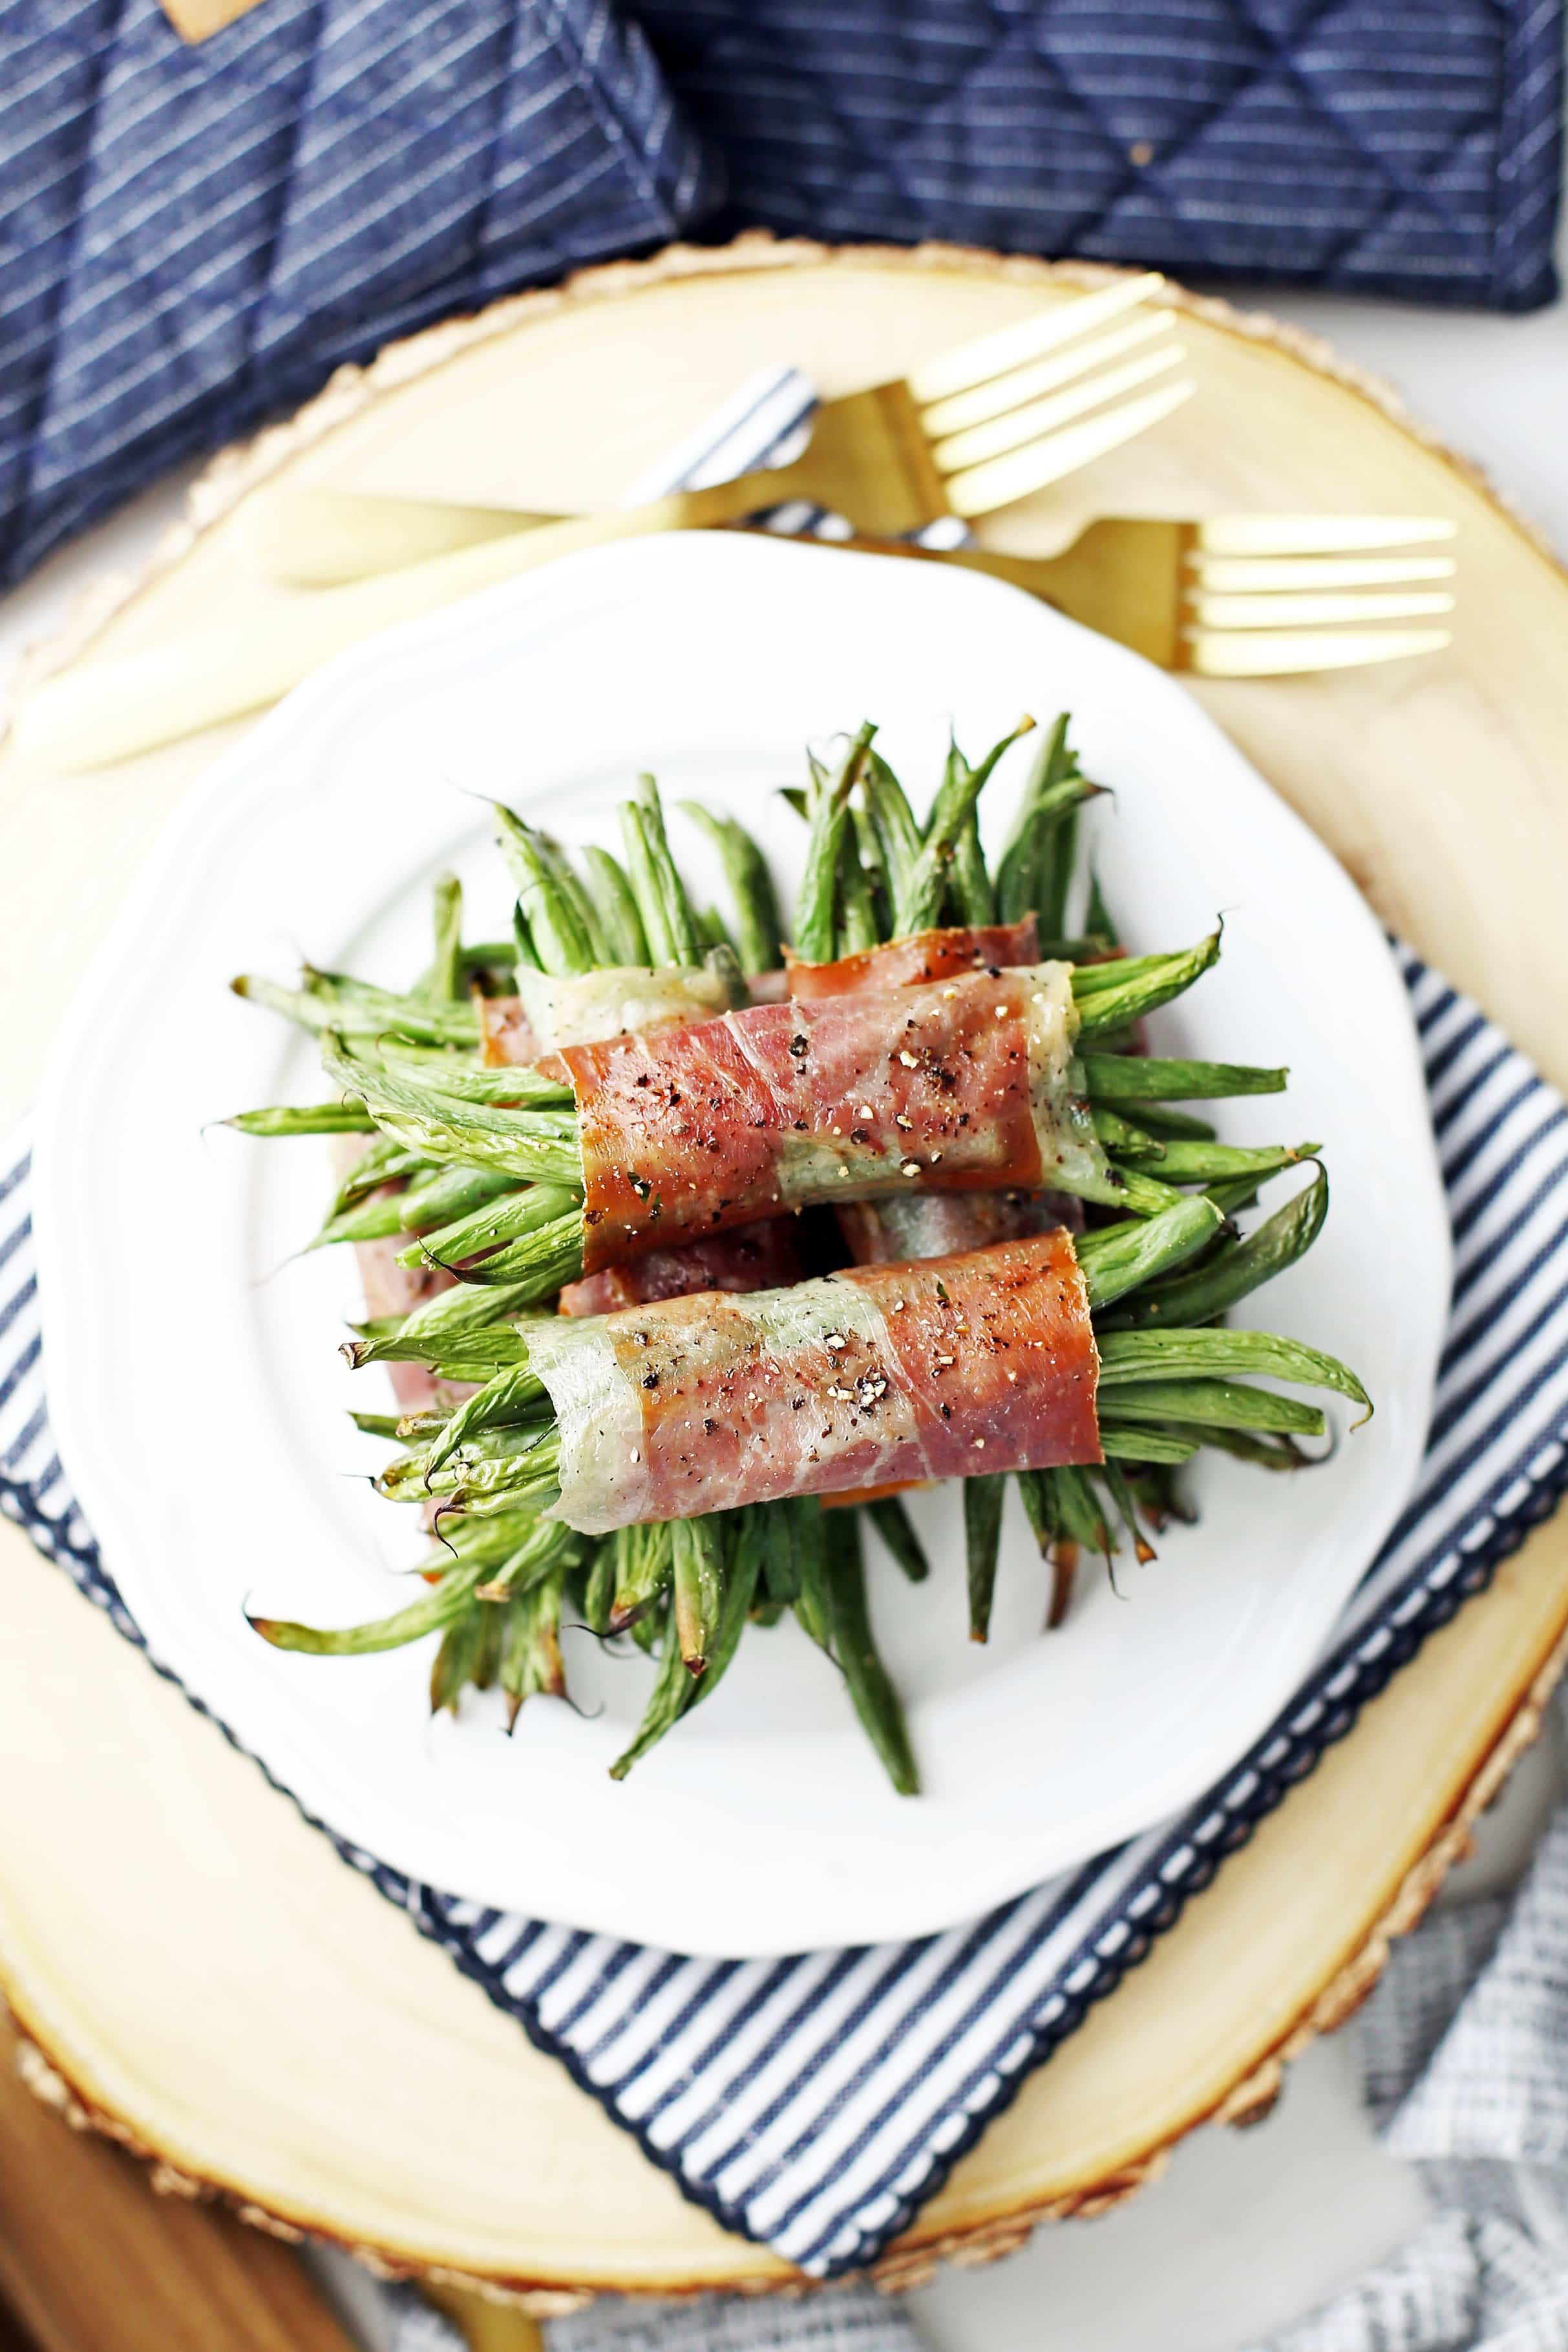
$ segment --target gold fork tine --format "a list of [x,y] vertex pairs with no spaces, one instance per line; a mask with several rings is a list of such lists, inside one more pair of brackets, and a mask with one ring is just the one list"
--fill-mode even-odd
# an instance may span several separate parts
[[1185,647],[1184,667],[1202,676],[1232,678],[1263,677],[1367,666],[1439,652],[1451,645],[1451,634],[1445,630],[1304,630],[1194,632]]
[[951,511],[963,518],[977,517],[1026,497],[1119,446],[1155,425],[1184,403],[1196,388],[1190,379],[1181,379],[973,467],[950,476],[943,488]]
[[1268,594],[1199,594],[1192,601],[1192,617],[1198,628],[1248,630],[1350,625],[1386,620],[1406,620],[1443,615],[1455,610],[1455,597],[1444,593],[1386,593],[1373,592],[1365,593]]
[[1384,550],[1448,540],[1455,536],[1456,525],[1446,518],[1378,515],[1258,514],[1212,517],[1198,526],[1197,549],[1201,554],[1236,556],[1346,554],[1362,550]]
[[931,454],[940,474],[961,473],[1048,434],[1089,410],[1100,407],[1177,366],[1186,355],[1183,344],[1163,342],[1157,348],[1119,366],[1088,377],[1039,400],[934,444]]
[[1077,341],[1055,355],[987,381],[970,391],[923,407],[921,424],[932,441],[970,429],[1074,380],[1156,338],[1173,332],[1179,320],[1174,310],[1142,310],[1119,328],[1085,342]]
[[[1176,403],[1162,401],[1104,424],[1078,441],[1051,442],[1059,428],[1174,366],[1182,353],[1171,341],[1175,311],[1143,312],[1100,335],[1094,329],[1137,307],[1163,279],[1150,272],[1057,304],[1003,331],[932,358],[910,377],[821,402],[804,450],[784,466],[678,496],[663,514],[662,527],[718,526],[758,507],[800,499],[849,512],[859,530],[887,538],[961,512],[966,518],[1052,481],[1160,419]],[[246,504],[239,537],[255,569],[289,586],[345,586],[495,540],[524,536],[546,518],[503,509],[458,508],[438,501],[291,490],[265,488]],[[1025,462],[976,486],[962,510],[950,502],[931,448],[945,418],[954,431],[994,427],[986,442],[957,446],[948,463],[963,474],[1016,449]],[[1103,363],[1157,343],[1165,355],[1109,370]],[[1018,412],[1005,426],[994,424],[1006,411]]]
[[909,371],[905,382],[913,399],[921,406],[950,397],[1032,361],[1142,302],[1164,282],[1160,272],[1148,272],[1042,310],[1006,328],[994,331],[952,351],[934,356]]
[[1237,593],[1391,587],[1453,579],[1458,569],[1454,558],[1443,556],[1353,557],[1342,558],[1196,558],[1197,585],[1205,592]]
[[1447,629],[1397,629],[1359,624],[1447,613],[1454,603],[1445,593],[1409,598],[1370,594],[1213,597],[1203,601],[1194,625],[1192,600],[1180,579],[1180,550],[1195,523],[1103,517],[1053,557],[1019,557],[973,546],[939,551],[908,541],[857,538],[847,543],[870,553],[976,571],[1034,596],[1167,669],[1239,678],[1309,674],[1440,652],[1451,640]]

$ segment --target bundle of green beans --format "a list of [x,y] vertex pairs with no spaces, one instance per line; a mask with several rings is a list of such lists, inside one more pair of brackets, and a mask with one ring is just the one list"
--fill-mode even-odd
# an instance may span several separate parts
[[[1162,1218],[1191,1183],[1220,1212],[1214,1229],[1180,1269],[1152,1276],[1094,1317],[1102,1365],[1100,1412],[1105,1465],[1020,1474],[1016,1482],[1030,1527],[1055,1578],[1047,1623],[1062,1622],[1081,1551],[1112,1560],[1124,1529],[1140,1561],[1153,1556],[1139,1527],[1189,1516],[1174,1474],[1203,1445],[1277,1471],[1306,1463],[1300,1440],[1326,1433],[1322,1413],[1296,1401],[1238,1385],[1208,1337],[1162,1379],[1143,1370],[1123,1391],[1118,1332],[1157,1326],[1165,1332],[1208,1323],[1303,1255],[1321,1231],[1330,1192],[1321,1163],[1306,1189],[1245,1240],[1233,1222],[1265,1181],[1317,1153],[1315,1143],[1244,1151],[1217,1143],[1213,1126],[1173,1104],[1283,1091],[1285,1069],[1156,1059],[1125,1051],[1136,1019],[1190,986],[1218,953],[1218,934],[1182,958],[1126,958],[1094,873],[1079,874],[1079,812],[1099,793],[1072,752],[1065,712],[1045,732],[993,876],[978,829],[978,793],[1027,721],[971,769],[954,740],[926,824],[863,729],[859,768],[830,776],[817,762],[796,804],[810,827],[794,946],[802,959],[825,962],[944,923],[984,927],[1036,915],[1042,956],[1096,959],[1075,971],[1082,1078],[1100,1139],[1126,1182],[1125,1206],[1138,1216]],[[1006,1475],[966,1479],[963,1498],[971,1636],[986,1639],[994,1591]],[[1286,1380],[1292,1342],[1273,1339],[1272,1369]],[[1079,1244],[1087,1268],[1108,1240],[1103,1228]],[[1084,903],[1081,932],[1068,936],[1074,898]]]
[[[584,854],[591,888],[556,844],[499,810],[500,837],[519,887],[514,943],[464,950],[456,886],[438,889],[435,961],[405,999],[338,975],[308,971],[293,992],[247,979],[236,986],[317,1031],[345,1097],[315,1109],[245,1114],[235,1123],[254,1134],[379,1131],[340,1189],[316,1244],[413,1234],[403,1260],[457,1267],[464,1279],[402,1319],[361,1328],[353,1360],[416,1360],[440,1380],[480,1383],[457,1411],[361,1423],[409,1444],[379,1482],[388,1495],[437,1503],[440,1541],[430,1595],[380,1624],[334,1633],[258,1620],[279,1645],[342,1655],[444,1631],[431,1687],[437,1705],[499,1680],[513,1711],[531,1692],[563,1688],[557,1633],[568,1593],[595,1633],[629,1633],[661,1660],[645,1722],[615,1769],[620,1775],[720,1680],[748,1620],[771,1622],[788,1608],[835,1661],[896,1787],[918,1785],[900,1706],[871,1640],[858,1511],[801,1499],[587,1540],[541,1517],[557,1498],[555,1427],[516,1319],[581,1272],[581,1175],[567,1096],[525,1070],[483,1068],[470,991],[503,985],[509,959],[559,975],[616,963],[696,965],[717,952],[733,974],[778,963],[780,915],[762,854],[734,819],[690,807],[719,852],[733,903],[730,920],[693,906],[671,856],[657,788],[646,778],[623,814],[624,866],[599,849]],[[1139,1017],[1189,987],[1218,953],[1218,934],[1184,953],[1082,965],[1075,973],[1085,1087],[1131,1214],[1079,1243],[1100,1348],[1104,1469],[1030,1474],[1019,1482],[1036,1536],[1061,1570],[1079,1544],[1112,1554],[1118,1517],[1145,1556],[1136,1512],[1168,1509],[1170,1470],[1205,1443],[1280,1468],[1302,1460],[1297,1441],[1325,1428],[1316,1410],[1244,1383],[1247,1371],[1365,1397],[1345,1368],[1283,1339],[1199,1328],[1310,1246],[1327,1205],[1324,1176],[1245,1242],[1229,1216],[1266,1179],[1315,1150],[1229,1150],[1172,1100],[1279,1090],[1284,1072],[1142,1059],[1121,1051]],[[814,765],[802,805],[811,825],[795,944],[816,961],[931,926],[1039,916],[1043,953],[1103,952],[1115,943],[1098,890],[1089,891],[1088,940],[1064,939],[1079,807],[1092,793],[1067,748],[1065,719],[1047,734],[994,880],[981,849],[975,803],[1011,735],[972,771],[955,750],[924,826],[863,728],[834,772]],[[972,1630],[984,1639],[994,1586],[1004,1479],[965,1481]],[[927,1573],[918,1538],[896,1497],[866,1509],[912,1580]]]
[[[567,1604],[601,1637],[629,1636],[660,1662],[639,1731],[611,1769],[618,1779],[721,1679],[748,1622],[774,1622],[787,1609],[842,1671],[851,1700],[896,1788],[913,1794],[919,1780],[900,1703],[870,1634],[859,1512],[804,1499],[684,1522],[631,1528],[603,1542],[579,1537],[542,1515],[552,1500],[553,1432],[508,1317],[543,1301],[581,1269],[580,1256],[536,1237],[552,1223],[580,1235],[580,1208],[566,1192],[458,1160],[427,1159],[405,1141],[380,1134],[342,1181],[312,1246],[418,1234],[401,1254],[411,1265],[481,1254],[472,1279],[380,1333],[363,1326],[355,1360],[420,1360],[441,1381],[493,1380],[460,1410],[403,1417],[356,1415],[360,1427],[408,1444],[377,1482],[387,1496],[437,1506],[438,1547],[425,1563],[429,1592],[375,1624],[328,1631],[258,1617],[252,1622],[277,1645],[326,1655],[363,1654],[441,1632],[430,1685],[434,1706],[454,1706],[465,1685],[502,1687],[511,1719],[531,1694],[565,1695],[558,1633]],[[692,807],[717,848],[735,898],[732,926],[693,906],[670,855],[658,793],[647,779],[622,814],[625,865],[600,849],[584,853],[591,889],[554,843],[500,809],[497,826],[519,890],[510,960],[561,977],[615,964],[697,966],[718,951],[734,972],[777,968],[782,928],[765,861],[734,821]],[[449,879],[437,890],[437,951],[430,971],[405,1001],[337,975],[307,971],[296,991],[247,977],[238,989],[317,1031],[425,1049],[440,1060],[443,1083],[514,1092],[529,1073],[481,1069],[477,1014],[458,992],[475,977],[508,978],[494,949],[464,951],[447,938],[458,902]],[[371,1130],[371,1121],[337,1104],[320,1111],[245,1113],[234,1123],[253,1135]],[[910,1577],[924,1578],[929,1566],[901,1504],[888,1497],[868,1510]],[[528,1262],[521,1279],[497,1279],[491,1257],[521,1241]]]
[[[479,1067],[458,1048],[478,1041],[477,1014],[419,1008],[410,1029],[397,1024],[393,1000],[333,975],[308,974],[300,991],[279,992],[249,980],[242,987],[320,1030],[324,1068],[344,1095],[359,1098],[383,1139],[424,1169],[457,1165],[511,1179],[511,1187],[425,1236],[427,1254],[492,1296],[485,1307],[434,1301],[427,1316],[363,1335],[361,1361],[453,1349],[459,1329],[466,1341],[554,1292],[582,1274],[584,1175],[576,1111],[569,1087],[535,1072]],[[500,811],[501,840],[520,879],[519,958],[548,971],[576,972],[624,960],[640,936],[646,962],[689,965],[733,948],[719,918],[692,911],[669,854],[658,792],[647,778],[626,813],[626,867],[613,883],[607,853],[599,852],[594,897],[556,846]],[[1185,992],[1218,957],[1219,931],[1181,951],[1075,967],[1072,987],[1079,1020],[1085,1084],[1123,1209],[1144,1217],[1173,1203],[1185,1182],[1262,1179],[1316,1150],[1309,1143],[1255,1152],[1207,1143],[1128,1119],[1119,1108],[1114,1047],[1141,1017]],[[973,822],[976,799],[1009,738],[973,770],[955,757],[893,904],[900,923],[928,924],[961,871],[989,890]],[[797,931],[807,940],[826,888],[851,895],[847,933],[858,937],[875,918],[874,890],[847,815],[849,797],[868,765],[872,729],[857,734],[835,776],[814,775],[813,793],[829,820],[813,824]],[[879,761],[873,809],[889,809],[904,798]],[[876,844],[882,873],[896,878],[892,850]],[[1018,858],[1007,878],[1013,891],[1030,887]],[[485,1360],[486,1340],[462,1360],[470,1370]],[[341,1123],[342,1101],[322,1108],[328,1123]],[[1283,1083],[1258,1073],[1240,1086]],[[1047,794],[1044,814],[1056,816],[1060,803]]]

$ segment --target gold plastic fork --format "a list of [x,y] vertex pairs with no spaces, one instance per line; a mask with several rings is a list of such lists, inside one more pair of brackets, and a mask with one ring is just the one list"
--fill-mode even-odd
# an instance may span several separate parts
[[[1173,310],[1142,307],[1164,280],[1152,271],[1058,305],[918,365],[904,378],[818,404],[805,452],[788,464],[677,496],[670,516],[689,528],[721,524],[795,499],[850,516],[860,531],[884,539],[921,529],[947,516],[969,520],[1030,496],[1149,429],[1191,396],[1192,381],[1173,375],[1184,358]],[[544,513],[305,488],[258,492],[242,511],[239,536],[250,561],[264,576],[295,587],[337,585],[563,520]]]
[[1439,651],[1451,642],[1446,628],[1389,625],[1436,620],[1454,610],[1455,559],[1446,554],[1393,552],[1447,541],[1456,527],[1439,517],[1258,513],[1214,517],[1203,521],[1101,519],[1089,525],[1070,547],[1048,558],[1016,557],[976,549],[941,551],[858,538],[831,543],[977,570],[1016,585],[1166,668],[1215,677],[1261,677],[1360,667]]
[[[509,516],[506,534],[443,541],[443,551],[347,581],[261,616],[242,631],[214,627],[153,652],[76,665],[40,685],[16,712],[15,739],[26,755],[65,772],[116,761],[260,708],[287,692],[329,658],[381,631],[569,553],[637,535],[732,522],[765,505],[799,498],[849,514],[857,529],[889,537],[951,516],[972,517],[1024,498],[1150,428],[1192,394],[1186,378],[1136,390],[1182,361],[1163,312],[1090,334],[1136,308],[1163,281],[1152,272],[1061,304],[921,364],[905,379],[822,404],[805,456],[791,465],[625,509],[527,526],[535,518]],[[1126,359],[1132,330],[1150,349]]]

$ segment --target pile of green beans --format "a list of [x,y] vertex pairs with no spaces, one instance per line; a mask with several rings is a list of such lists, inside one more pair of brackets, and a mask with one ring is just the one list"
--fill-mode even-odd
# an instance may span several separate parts
[[[567,1607],[602,1638],[629,1638],[659,1660],[643,1724],[613,1770],[619,1778],[719,1682],[747,1625],[790,1612],[833,1662],[895,1788],[913,1793],[919,1781],[899,1698],[874,1646],[867,1601],[862,1526],[868,1519],[911,1582],[929,1573],[918,1535],[898,1497],[832,1508],[810,1497],[585,1538],[544,1516],[559,1496],[557,1437],[548,1398],[528,1368],[525,1318],[582,1272],[582,1172],[570,1092],[530,1070],[482,1066],[475,993],[505,992],[516,964],[562,977],[615,964],[716,965],[732,983],[782,961],[780,908],[762,852],[735,819],[682,803],[714,847],[731,902],[727,915],[694,905],[674,860],[658,787],[646,776],[621,812],[622,858],[590,848],[580,870],[553,840],[498,808],[498,839],[518,890],[512,941],[464,949],[460,892],[451,877],[437,884],[433,962],[405,997],[310,968],[293,990],[247,976],[236,989],[316,1032],[339,1096],[317,1107],[243,1113],[233,1124],[253,1136],[363,1133],[372,1140],[339,1186],[311,1246],[404,1237],[401,1263],[451,1269],[461,1278],[405,1317],[357,1327],[351,1361],[418,1361],[438,1381],[475,1384],[462,1404],[411,1417],[356,1415],[361,1426],[405,1444],[377,1485],[437,1513],[426,1595],[379,1623],[339,1631],[255,1619],[277,1645],[324,1654],[358,1654],[439,1632],[431,1702],[455,1706],[464,1686],[500,1686],[511,1718],[531,1695],[564,1692],[559,1635]],[[1177,1103],[1280,1091],[1284,1070],[1131,1055],[1137,1023],[1191,987],[1219,954],[1219,931],[1179,953],[1088,961],[1074,969],[1083,1089],[1121,1189],[1117,1214],[1078,1240],[1100,1355],[1103,1465],[1020,1475],[1022,1504],[1055,1580],[1047,1622],[1060,1621],[1080,1553],[1114,1557],[1123,1530],[1140,1559],[1153,1556],[1141,1528],[1184,1513],[1175,1471],[1204,1444],[1280,1470],[1307,1461],[1300,1441],[1327,1433],[1319,1410],[1248,1383],[1247,1371],[1367,1401],[1344,1366],[1291,1341],[1206,1327],[1311,1245],[1328,1207],[1325,1172],[1245,1239],[1233,1219],[1271,1176],[1316,1154],[1315,1144],[1241,1151]],[[954,746],[924,824],[863,726],[833,769],[813,760],[798,805],[809,829],[794,945],[819,962],[942,923],[987,924],[1037,912],[1044,953],[1109,957],[1119,946],[1097,884],[1076,877],[1079,812],[1097,793],[1070,753],[1065,717],[1046,732],[993,877],[977,827],[978,795],[1027,720],[971,769]],[[986,1638],[1006,1478],[963,1482],[971,1634]],[[1086,898],[1079,935],[1068,935],[1075,886]]]

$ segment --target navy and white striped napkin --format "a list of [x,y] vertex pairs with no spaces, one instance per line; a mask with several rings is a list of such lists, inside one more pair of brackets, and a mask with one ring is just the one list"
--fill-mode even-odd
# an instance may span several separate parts
[[[1173,1821],[969,1925],[917,1942],[742,1962],[689,1958],[492,1910],[407,1879],[340,1840],[338,1848],[588,2090],[697,2203],[819,2276],[863,2265],[909,2219],[1024,2080],[1100,2000],[1393,1675],[1491,1573],[1568,1486],[1568,1109],[1482,1014],[1406,954],[1402,961],[1421,1034],[1458,1252],[1454,1307],[1420,1490],[1347,1610],[1324,1656],[1268,1733],[1209,1796]],[[51,1440],[28,1212],[28,1160],[22,1150],[0,1181],[0,1505],[133,1642],[142,1640],[72,1497]]]
[[[863,2266],[910,2219],[1020,2085],[1134,1963],[1394,1673],[1554,1506],[1568,1483],[1568,1109],[1485,1016],[1406,953],[1401,962],[1419,1028],[1458,1254],[1453,1307],[1422,1484],[1311,1673],[1267,1735],[1206,1797],[1177,1818],[974,1922],[910,1943],[734,1962],[687,1958],[496,1911],[406,1878],[339,1839],[338,1849],[585,2088],[697,2204],[820,2278]],[[0,1504],[132,1640],[141,1640],[76,1505],[51,1443],[28,1215],[26,1152],[17,1150],[0,1181]],[[809,411],[809,386],[786,371],[753,385],[645,495],[694,477],[722,438],[724,472],[754,463]],[[796,508],[775,515],[779,527],[834,529],[832,521]]]

